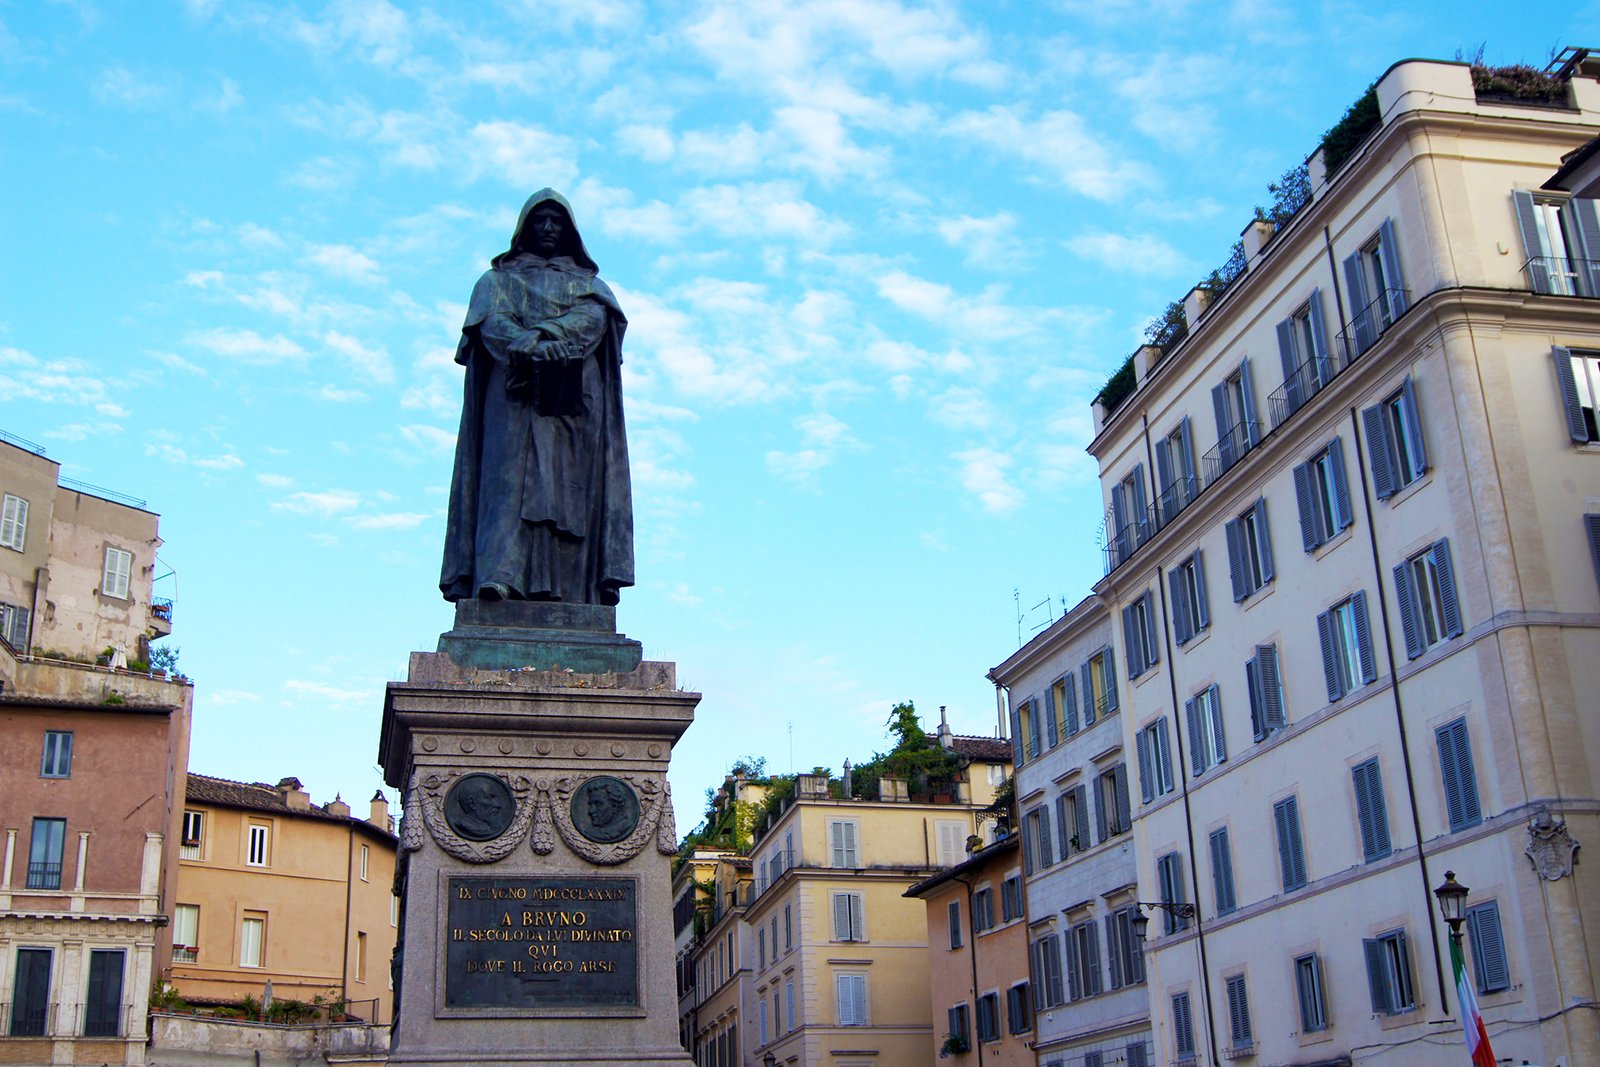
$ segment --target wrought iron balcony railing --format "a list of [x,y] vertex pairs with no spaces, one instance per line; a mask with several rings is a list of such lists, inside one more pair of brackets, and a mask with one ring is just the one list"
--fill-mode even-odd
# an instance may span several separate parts
[[1373,346],[1392,324],[1400,318],[1410,306],[1410,291],[1405,289],[1384,289],[1366,307],[1356,311],[1348,327],[1338,335],[1339,356],[1347,365]]
[[1536,293],[1594,298],[1600,297],[1600,260],[1578,259],[1567,257],[1531,257],[1523,266],[1523,273],[1530,290]]
[[1219,439],[1219,443],[1204,455],[1202,462],[1205,486],[1209,487],[1219,479],[1261,439],[1263,429],[1257,420],[1241,420]]
[[59,890],[61,883],[62,865],[58,863],[40,863],[30,862],[28,866],[26,888],[31,889]]

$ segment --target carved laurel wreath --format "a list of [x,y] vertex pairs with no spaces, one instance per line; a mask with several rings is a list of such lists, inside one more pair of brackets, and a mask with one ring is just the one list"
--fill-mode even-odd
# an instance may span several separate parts
[[[650,775],[611,774],[629,784],[640,798],[639,822],[628,836],[614,843],[599,843],[584,837],[572,822],[570,808],[573,793],[596,774],[571,774],[530,780],[527,776],[493,771],[416,773],[404,800],[401,846],[408,853],[422,846],[421,825],[425,824],[436,843],[448,854],[471,863],[494,863],[513,852],[531,831],[533,851],[540,856],[552,853],[557,832],[570,850],[597,865],[617,865],[640,853],[654,837],[658,852],[668,856],[676,853],[675,830],[669,783]],[[468,773],[488,773],[508,785],[515,802],[514,815],[504,834],[490,841],[471,841],[453,832],[444,814],[444,800],[453,784]]]

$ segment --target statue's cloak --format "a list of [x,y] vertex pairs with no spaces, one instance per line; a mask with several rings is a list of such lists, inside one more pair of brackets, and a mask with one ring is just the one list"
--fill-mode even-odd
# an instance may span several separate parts
[[[464,398],[449,505],[441,589],[447,601],[476,597],[487,584],[503,585],[511,597],[615,605],[618,588],[634,584],[631,486],[620,381],[621,345],[627,319],[584,247],[566,200],[547,188],[531,196],[522,209],[509,251],[496,256],[473,290],[455,359],[466,368]],[[535,208],[548,202],[561,207],[569,222],[566,247],[549,259],[532,252],[522,233]],[[546,341],[560,342],[582,358],[520,362],[514,353]]]

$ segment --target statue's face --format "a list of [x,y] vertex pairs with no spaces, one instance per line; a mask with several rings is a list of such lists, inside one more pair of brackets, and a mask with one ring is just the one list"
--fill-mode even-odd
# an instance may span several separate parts
[[545,204],[535,208],[527,223],[527,234],[529,243],[534,251],[546,257],[552,256],[561,248],[567,226],[566,215],[559,207],[552,204]]
[[598,789],[591,791],[588,800],[589,817],[595,826],[606,826],[613,822],[617,814],[617,802],[604,790]]

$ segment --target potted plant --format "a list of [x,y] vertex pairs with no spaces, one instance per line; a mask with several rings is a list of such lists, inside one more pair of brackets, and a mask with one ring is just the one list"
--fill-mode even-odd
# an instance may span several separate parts
[[963,1036],[951,1033],[947,1035],[940,1052],[940,1057],[944,1058],[953,1055],[958,1055],[966,1053],[971,1049],[968,1040]]

